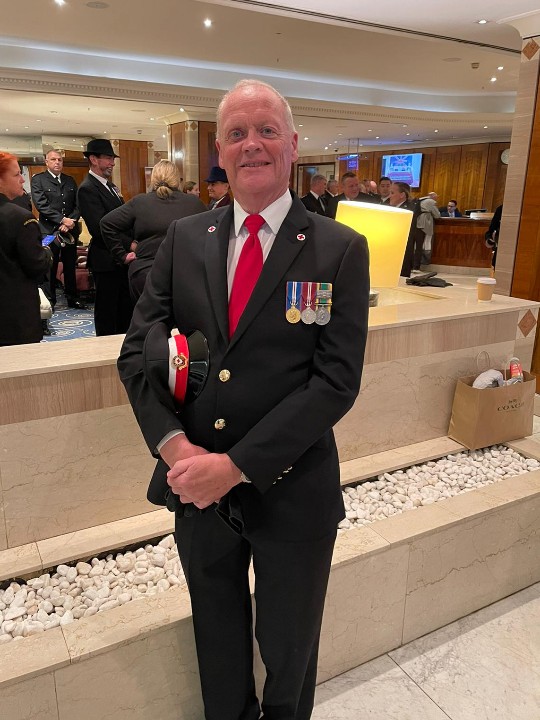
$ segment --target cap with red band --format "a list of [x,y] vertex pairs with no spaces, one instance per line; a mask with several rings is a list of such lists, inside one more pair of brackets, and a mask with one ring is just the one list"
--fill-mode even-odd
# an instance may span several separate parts
[[168,339],[169,349],[169,374],[168,381],[170,392],[179,404],[183,404],[185,399],[188,381],[189,363],[189,348],[186,336],[182,334],[175,334]]

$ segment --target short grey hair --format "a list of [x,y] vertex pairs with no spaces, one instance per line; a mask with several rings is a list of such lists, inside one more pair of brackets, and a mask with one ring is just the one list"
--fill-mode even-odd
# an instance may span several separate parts
[[217,110],[217,137],[220,139],[223,109],[230,96],[240,90],[248,89],[258,90],[265,89],[271,91],[282,104],[287,124],[292,134],[296,131],[291,109],[287,101],[277,90],[267,83],[254,79],[242,79],[234,87],[225,94],[220,103]]
[[325,176],[321,174],[314,174],[311,178],[310,183],[310,187],[313,187],[314,184],[321,181],[325,181],[326,182],[327,180]]

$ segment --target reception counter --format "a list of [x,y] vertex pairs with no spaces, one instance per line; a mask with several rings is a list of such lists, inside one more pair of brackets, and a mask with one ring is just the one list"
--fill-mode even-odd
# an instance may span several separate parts
[[[123,336],[115,336],[0,348],[0,448],[0,549],[11,548],[157,510],[146,501],[146,487],[155,464],[140,434],[116,370],[116,360]],[[477,303],[475,288],[457,284],[444,288],[412,288],[408,286],[381,290],[379,307],[371,308],[361,393],[350,412],[336,425],[335,432],[341,461],[345,463],[377,453],[446,435],[456,378],[476,372],[479,351],[488,351],[493,368],[517,354],[526,370],[530,368],[539,303],[497,295],[491,303]]]
[[434,221],[435,228],[432,249],[431,264],[439,266],[449,266],[490,268],[492,252],[485,244],[485,234],[489,227],[491,221],[491,217],[484,219],[456,218],[441,218]]

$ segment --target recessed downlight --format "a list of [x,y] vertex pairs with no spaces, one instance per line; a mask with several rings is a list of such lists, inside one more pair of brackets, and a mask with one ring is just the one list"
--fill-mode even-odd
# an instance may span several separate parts
[[492,83],[497,81],[497,76],[496,78],[495,76],[491,78],[490,81],[491,83],[492,81]]
[[210,28],[212,25],[212,20],[208,18],[206,18],[203,22],[204,27],[206,28]]

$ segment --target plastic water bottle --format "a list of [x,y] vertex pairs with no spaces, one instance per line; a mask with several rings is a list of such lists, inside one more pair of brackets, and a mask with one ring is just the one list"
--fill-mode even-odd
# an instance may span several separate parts
[[521,382],[524,380],[522,366],[520,360],[516,357],[512,357],[509,362],[510,370],[510,378],[507,384],[513,384]]

